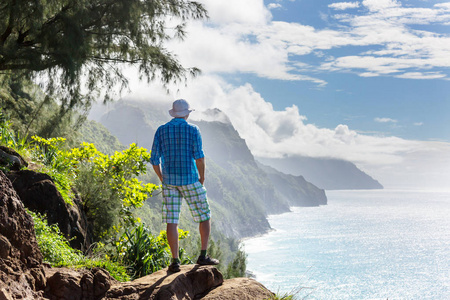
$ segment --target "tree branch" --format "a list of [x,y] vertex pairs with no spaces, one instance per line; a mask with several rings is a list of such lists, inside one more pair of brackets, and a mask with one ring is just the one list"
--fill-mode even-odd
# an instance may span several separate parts
[[[3,46],[5,42],[12,32],[12,24],[14,17],[13,12],[14,14],[14,10],[10,8],[9,15],[8,25],[5,31],[1,36],[1,41]],[[14,6],[15,2],[15,0],[13,3]],[[5,8],[7,7],[6,5]]]

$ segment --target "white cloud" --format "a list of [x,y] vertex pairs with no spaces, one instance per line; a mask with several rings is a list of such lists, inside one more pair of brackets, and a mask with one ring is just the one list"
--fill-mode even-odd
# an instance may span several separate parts
[[447,3],[439,3],[434,5],[434,7],[438,8],[447,9],[445,10],[450,10],[450,2],[445,2]]
[[[413,29],[410,25],[447,24],[450,20],[450,15],[446,6],[436,6],[432,8],[402,7],[399,1],[382,0],[365,0],[362,4],[369,9],[369,13],[361,15],[346,14],[342,15],[335,15],[336,20],[348,26],[346,30],[353,42],[347,45],[378,46],[378,50],[367,51],[356,55],[339,57],[333,62],[326,62],[321,65],[324,70],[338,71],[343,70],[363,71],[360,76],[372,75],[394,76],[403,78],[420,79],[430,79],[445,78],[447,74],[429,71],[434,68],[450,68],[450,62],[447,58],[450,54],[450,39],[448,35]],[[428,70],[428,74],[419,75],[420,70]],[[411,69],[419,70],[411,72]]]
[[388,118],[378,118],[378,117],[374,119],[376,122],[383,123],[397,123],[398,121],[394,119]]
[[418,72],[409,72],[402,74],[397,76],[395,76],[399,78],[414,79],[438,79],[446,77],[446,75],[439,72],[428,72],[424,73]]
[[425,123],[421,122],[415,122],[414,125],[417,126],[421,126]]
[[399,155],[403,156],[402,161],[396,164],[388,165],[374,165],[366,166],[369,173],[373,177],[381,180],[385,187],[395,188],[418,189],[426,188],[428,189],[449,190],[450,174],[450,144],[438,142],[417,142],[417,144],[409,148],[409,150],[400,152]]
[[380,76],[380,74],[372,72],[366,72],[358,74],[360,77],[376,77]]
[[296,68],[296,64],[291,64],[289,60],[289,54],[293,51],[308,53],[311,50],[304,47],[301,49],[290,48],[287,44],[282,42],[278,39],[272,39],[267,35],[271,35],[275,32],[269,26],[264,29],[256,29],[261,26],[254,27],[250,25],[242,26],[239,24],[231,24],[219,28],[206,26],[200,23],[190,24],[188,37],[182,43],[174,42],[171,47],[178,56],[183,64],[189,66],[193,65],[199,67],[203,72],[210,73],[252,73],[265,78],[287,80],[301,80],[314,82],[318,85],[326,85],[325,81],[314,77],[293,72]]
[[359,2],[336,2],[338,3],[333,3],[327,6],[329,7],[336,10],[344,10],[353,8],[357,8],[360,6]]
[[265,24],[270,20],[271,16],[270,12],[261,0],[248,0],[244,1],[238,0],[200,0],[199,2],[203,4],[208,11],[210,17],[210,21],[216,24],[228,24],[232,23],[247,24]]
[[398,1],[394,0],[365,0],[361,3],[365,6],[370,10],[373,11],[379,11],[384,10],[389,8],[393,8],[400,7],[401,5]]
[[281,4],[277,3],[272,3],[268,4],[268,9],[274,9],[281,8],[282,6]]
[[[450,68],[450,36],[421,30],[414,29],[412,25],[441,24],[450,23],[449,6],[444,2],[428,8],[402,6],[399,1],[389,0],[367,0],[360,2],[366,10],[355,14],[348,13],[331,15],[338,25],[323,29],[319,29],[298,23],[290,22],[273,21],[269,8],[281,4],[273,2],[271,6],[265,6],[263,0],[240,1],[202,0],[211,16],[209,22],[192,24],[187,28],[188,36],[182,44],[174,43],[171,48],[186,66],[198,66],[206,73],[250,73],[265,78],[285,80],[306,80],[322,86],[327,83],[319,77],[321,72],[356,72],[361,77],[392,76],[409,79],[445,79],[447,74],[434,68]],[[352,47],[354,55],[335,57],[330,56],[332,49]],[[315,66],[301,58],[314,53],[321,53]],[[341,2],[330,4],[331,8],[356,6],[359,2]],[[358,53],[359,46],[367,50]],[[366,48],[373,47],[372,51]]]
[[[247,144],[254,155],[264,157],[280,157],[285,154],[292,155],[301,155],[315,157],[332,157],[351,161],[370,175],[379,180],[386,186],[393,187],[404,186],[409,183],[418,186],[422,186],[426,180],[430,184],[443,183],[443,178],[450,179],[450,143],[412,141],[394,137],[386,137],[360,134],[343,123],[332,129],[320,128],[308,123],[306,118],[297,106],[293,105],[282,110],[277,110],[248,84],[240,86],[234,86],[227,83],[219,77],[213,76],[201,76],[187,86],[177,89],[173,89],[173,93],[167,94],[162,90],[157,90],[153,85],[142,88],[131,87],[135,92],[132,97],[140,99],[149,99],[150,94],[152,99],[156,99],[167,102],[168,108],[173,99],[182,97],[188,99],[193,107],[198,111],[214,108],[218,108],[227,114],[233,125]],[[396,120],[389,118],[378,118],[378,122],[386,122],[395,123]],[[196,119],[196,112],[190,115],[192,119]],[[409,170],[415,170],[414,179]]]

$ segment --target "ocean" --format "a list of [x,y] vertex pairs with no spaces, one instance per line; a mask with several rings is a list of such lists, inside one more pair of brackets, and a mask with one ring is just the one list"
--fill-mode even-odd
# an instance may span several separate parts
[[401,190],[359,190],[357,191],[327,191],[328,205],[319,207],[293,207],[291,212],[278,215],[271,215],[268,220],[274,230],[265,235],[243,241],[243,245],[247,255],[247,269],[263,284],[273,292],[295,294],[297,299],[434,299],[442,300],[450,298],[450,192],[440,192]]

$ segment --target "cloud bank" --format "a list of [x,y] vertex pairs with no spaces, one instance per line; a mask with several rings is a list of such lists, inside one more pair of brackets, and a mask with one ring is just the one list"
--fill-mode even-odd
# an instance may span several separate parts
[[[309,81],[319,86],[325,85],[326,81],[320,78],[320,73],[333,72],[353,72],[363,77],[386,76],[411,79],[448,79],[448,69],[450,65],[450,36],[446,33],[433,32],[417,28],[428,25],[439,26],[450,26],[450,3],[438,3],[430,7],[412,7],[395,0],[368,0],[352,2],[338,2],[327,5],[331,9],[327,16],[329,23],[327,27],[321,29],[295,22],[273,21],[270,9],[282,7],[280,2],[269,4],[266,8],[263,1],[213,0],[202,0],[210,15],[210,21],[191,24],[188,30],[188,38],[181,44],[173,44],[172,48],[184,64],[199,66],[206,73],[251,73],[264,78],[284,80],[300,80]],[[352,50],[353,55],[347,55],[334,51],[343,48]],[[305,58],[309,55],[316,55],[318,61],[313,64]],[[366,50],[370,46],[375,50]]]
[[[285,155],[297,155],[313,157],[329,157],[347,160],[354,163],[365,172],[377,179],[386,187],[403,187],[407,188],[428,187],[446,187],[450,181],[450,144],[437,142],[412,141],[396,137],[374,136],[360,133],[343,124],[338,125],[333,129],[321,128],[309,123],[298,107],[293,105],[282,110],[275,110],[270,102],[266,101],[250,84],[239,86],[233,86],[219,77],[209,76],[202,76],[176,92],[168,95],[164,90],[150,87],[137,89],[131,96],[135,99],[146,101],[164,101],[169,109],[173,99],[182,97],[188,99],[193,107],[198,111],[214,108],[218,108],[226,114],[240,135],[246,142],[253,154],[258,157],[281,157]],[[388,118],[379,118],[378,122],[395,123],[396,120]],[[201,113],[191,113],[191,120],[201,118]]]
[[[301,23],[274,21],[270,9],[283,9],[283,1],[278,1],[266,7],[263,1],[213,0],[202,0],[210,14],[209,22],[195,22],[189,25],[187,38],[182,42],[168,45],[185,66],[195,66],[201,68],[204,74],[184,87],[172,87],[169,96],[164,90],[145,86],[133,81],[130,87],[134,98],[165,101],[169,107],[173,99],[181,97],[188,99],[197,110],[218,108],[226,113],[255,156],[278,157],[284,155],[301,155],[315,157],[331,157],[349,160],[388,187],[413,186],[433,186],[446,187],[450,181],[450,147],[449,143],[414,141],[391,137],[363,134],[343,123],[331,129],[321,128],[309,123],[299,107],[294,105],[278,111],[249,84],[233,85],[226,81],[224,75],[245,73],[276,80],[307,81],[320,88],[328,84],[320,75],[332,72],[352,72],[363,77],[375,77],[380,76],[404,78],[409,80],[448,79],[448,68],[450,64],[450,38],[448,34],[426,31],[419,26],[450,26],[450,3],[439,3],[427,8],[407,6],[396,0],[368,0],[352,2],[336,2],[328,5],[328,27],[316,28]],[[373,121],[395,125],[397,120],[380,116]],[[353,55],[345,55],[348,51],[334,51],[348,48]],[[314,63],[305,58],[314,55]]]

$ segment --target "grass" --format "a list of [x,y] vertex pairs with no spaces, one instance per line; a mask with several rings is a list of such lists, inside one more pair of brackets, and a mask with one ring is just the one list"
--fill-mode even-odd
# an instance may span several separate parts
[[48,225],[47,220],[41,215],[28,210],[28,213],[33,217],[37,241],[45,262],[55,267],[68,267],[92,269],[92,268],[99,267],[106,269],[112,277],[119,281],[128,281],[132,278],[126,273],[126,267],[115,262],[110,261],[108,258],[92,258],[84,256],[81,251],[71,248],[66,238],[62,234],[56,224],[52,225]]
[[304,287],[299,287],[301,288],[297,288],[289,292],[278,292],[266,300],[294,300],[307,299],[307,297],[312,293],[308,293],[306,296],[302,296],[301,298],[299,298],[299,294],[302,290],[307,289],[312,289],[314,288]]
[[281,294],[279,293],[276,294],[266,300],[295,300],[295,295],[290,294],[286,293]]
[[[315,289],[314,287],[307,287],[299,285],[296,287],[294,287],[291,291],[287,292],[281,292],[279,291],[267,299],[265,300],[294,300],[307,299]],[[312,269],[310,268],[309,267],[308,272]],[[307,291],[310,290],[310,292]]]

